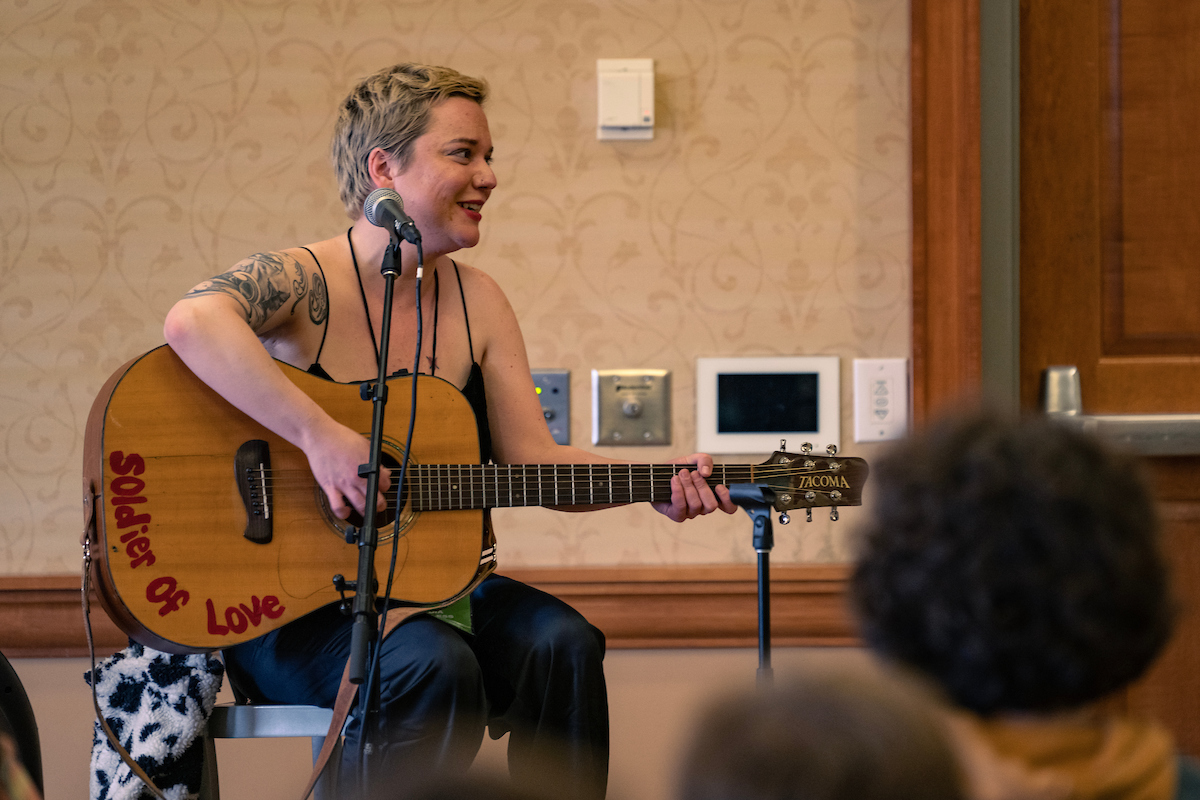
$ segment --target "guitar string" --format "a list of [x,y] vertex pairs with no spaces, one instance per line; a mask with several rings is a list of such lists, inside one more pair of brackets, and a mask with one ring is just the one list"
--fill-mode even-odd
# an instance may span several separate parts
[[[639,465],[633,473],[610,473],[611,481],[604,481],[605,476],[596,474],[580,465],[567,465],[573,469],[563,472],[564,465],[547,465],[527,464],[507,466],[468,464],[414,464],[414,474],[409,481],[414,485],[440,485],[453,480],[465,481],[502,479],[506,482],[513,482],[550,484],[586,478],[586,483],[600,483],[611,482],[618,485],[667,483],[677,473],[653,475],[649,466],[654,466],[656,471],[665,472],[668,465]],[[812,470],[755,468],[755,477],[799,476],[804,475],[815,476],[844,474],[844,470]],[[312,480],[311,472],[302,468],[284,469],[271,468],[265,472],[268,483],[282,483],[288,480]],[[739,472],[748,476],[750,469],[743,467],[733,473],[736,478]],[[530,475],[541,467],[543,472],[549,467],[548,474]],[[706,480],[718,484],[711,474]],[[726,470],[723,477],[729,477],[731,470]]]
[[[617,486],[649,486],[669,484],[672,475],[651,475],[645,468],[632,475],[613,474],[610,481],[583,470],[538,475],[532,474],[538,465],[522,465],[525,469],[518,470],[516,475],[504,473],[505,467],[487,467],[476,464],[452,465],[421,465],[416,467],[408,482],[413,486],[441,486],[456,480],[463,483],[500,480],[507,484],[553,485],[560,483],[574,484],[578,481],[589,484],[611,483]],[[314,482],[311,473],[302,469],[272,469],[265,472],[265,483],[270,486]],[[775,470],[764,469],[755,471],[756,478],[777,478],[781,476],[818,476],[842,474],[840,470]],[[706,480],[715,485],[721,482],[710,476]],[[743,474],[748,478],[750,473],[746,470]],[[730,477],[728,470],[723,477]],[[816,489],[821,487],[804,487]],[[434,471],[440,474],[429,474]]]
[[[564,465],[515,465],[510,469],[505,465],[448,465],[436,464],[419,466],[451,471],[468,470],[468,476],[445,474],[430,475],[419,467],[416,476],[410,479],[410,489],[427,509],[468,507],[461,504],[463,494],[469,492],[472,498],[477,491],[484,500],[490,492],[498,505],[505,495],[511,503],[514,496],[526,497],[535,493],[550,493],[552,503],[563,503],[568,497],[573,502],[581,493],[572,482],[564,488],[560,483],[574,476],[575,470],[582,472],[583,465],[565,465],[572,468],[571,475],[556,474],[520,477],[517,481],[505,475],[505,486],[499,488],[489,485],[494,476],[485,474],[488,468],[496,472],[504,470],[521,472],[548,466],[553,474]],[[634,465],[634,472],[626,475],[612,474],[610,498],[618,499],[623,495],[643,497],[649,492],[648,499],[653,500],[657,492],[668,492],[670,481],[668,476],[651,474],[651,469],[684,468],[680,465]],[[315,488],[311,473],[300,469],[267,471],[266,488],[294,486],[296,482]],[[761,477],[777,477],[781,475],[824,475],[841,472],[841,470],[800,468],[786,465],[753,465]],[[458,497],[440,497],[448,481],[459,481]],[[804,487],[803,491],[825,498],[830,497],[835,488]],[[385,493],[385,501],[393,508],[399,487],[390,487]],[[724,476],[728,478],[729,469],[748,473],[751,465],[729,465]],[[589,483],[605,483],[596,479],[589,469]]]

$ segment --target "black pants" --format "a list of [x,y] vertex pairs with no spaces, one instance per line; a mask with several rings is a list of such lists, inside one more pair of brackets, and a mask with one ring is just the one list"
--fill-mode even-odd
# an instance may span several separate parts
[[[458,775],[467,769],[479,749],[485,725],[495,739],[509,732],[508,760],[511,777],[567,797],[600,800],[606,792],[609,746],[607,696],[602,667],[605,636],[572,608],[546,593],[504,577],[491,575],[471,594],[472,635],[422,614],[398,626],[384,642],[381,654],[380,709],[365,729],[356,713],[348,727],[338,783],[345,793],[360,793],[358,778],[391,795],[440,775]],[[351,620],[331,605],[253,641],[224,650],[227,673],[236,689],[253,702],[333,705],[350,647]]]

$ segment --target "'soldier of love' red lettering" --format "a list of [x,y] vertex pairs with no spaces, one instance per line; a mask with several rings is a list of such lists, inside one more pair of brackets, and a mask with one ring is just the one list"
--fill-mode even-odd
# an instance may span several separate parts
[[245,632],[250,626],[259,627],[264,616],[270,619],[278,619],[286,609],[276,596],[269,595],[260,599],[257,595],[251,597],[249,606],[245,603],[227,607],[222,614],[222,621],[218,620],[216,608],[211,598],[206,600],[208,633],[225,637],[231,632],[238,634]]
[[159,611],[161,617],[179,609],[189,601],[191,595],[185,590],[178,590],[176,578],[168,576],[162,576],[151,581],[147,586],[146,595],[149,601],[163,604]]
[[109,483],[110,502],[115,508],[113,513],[118,529],[132,528],[120,535],[120,541],[126,545],[125,551],[130,560],[130,567],[151,566],[157,561],[147,535],[151,521],[150,513],[137,513],[134,507],[146,503],[147,499],[144,494],[145,482],[140,476],[145,472],[145,460],[138,454],[126,454],[118,450],[109,455],[109,467],[117,475]]

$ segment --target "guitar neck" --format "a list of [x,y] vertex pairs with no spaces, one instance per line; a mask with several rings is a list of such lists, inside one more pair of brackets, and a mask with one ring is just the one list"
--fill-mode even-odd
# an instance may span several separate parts
[[[409,465],[409,498],[416,511],[430,511],[533,506],[566,506],[669,501],[671,496],[670,480],[680,469],[693,469],[694,465],[666,464],[516,464],[512,465],[434,464]],[[715,465],[708,485],[753,482],[755,465]]]

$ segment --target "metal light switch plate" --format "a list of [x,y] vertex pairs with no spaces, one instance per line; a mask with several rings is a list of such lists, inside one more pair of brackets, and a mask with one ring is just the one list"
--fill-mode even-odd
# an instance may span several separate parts
[[670,370],[643,369],[639,370],[592,370],[593,407],[592,442],[598,445],[617,445],[628,446],[669,444],[671,440],[670,400]]
[[557,444],[570,445],[570,429],[569,370],[550,369],[552,370],[533,370],[532,375],[543,413],[551,434]]

